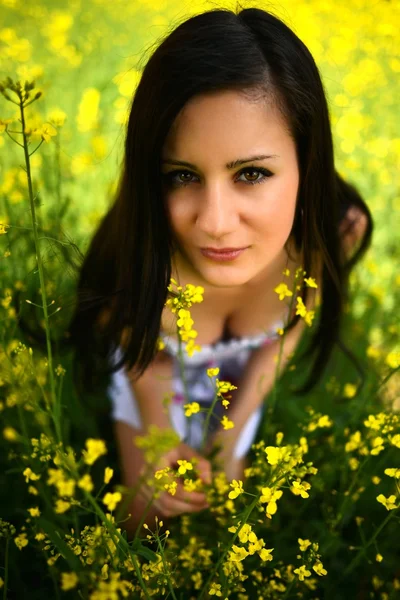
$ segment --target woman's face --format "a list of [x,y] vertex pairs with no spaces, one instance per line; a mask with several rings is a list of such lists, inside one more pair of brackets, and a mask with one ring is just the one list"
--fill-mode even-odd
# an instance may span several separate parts
[[[263,282],[285,266],[286,258],[285,244],[289,237],[294,219],[299,181],[299,174],[295,143],[289,135],[277,110],[261,101],[250,101],[237,91],[226,91],[193,97],[180,113],[169,133],[162,154],[163,184],[168,213],[178,251],[175,260],[205,285],[219,288],[252,285]],[[223,261],[203,254],[201,248],[247,248],[232,260]]]

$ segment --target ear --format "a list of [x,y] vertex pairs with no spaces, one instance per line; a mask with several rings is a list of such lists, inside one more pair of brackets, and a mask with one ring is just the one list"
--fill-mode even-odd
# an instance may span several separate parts
[[365,214],[361,209],[355,206],[350,206],[339,226],[339,233],[342,243],[342,247],[346,257],[349,258],[356,249],[359,243],[365,234],[367,228],[368,222],[367,216]]

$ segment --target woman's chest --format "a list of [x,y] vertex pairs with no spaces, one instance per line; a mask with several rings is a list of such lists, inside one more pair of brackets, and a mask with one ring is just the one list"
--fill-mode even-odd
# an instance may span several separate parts
[[[200,345],[207,345],[214,344],[220,340],[224,339],[248,337],[272,330],[286,316],[287,308],[284,303],[277,303],[275,299],[267,294],[263,295],[258,294],[246,296],[236,299],[220,296],[207,298],[205,293],[203,303],[191,305],[190,311],[193,322],[192,328],[197,332],[196,342]],[[177,330],[176,317],[167,306],[162,313],[161,325],[163,332],[177,340]]]

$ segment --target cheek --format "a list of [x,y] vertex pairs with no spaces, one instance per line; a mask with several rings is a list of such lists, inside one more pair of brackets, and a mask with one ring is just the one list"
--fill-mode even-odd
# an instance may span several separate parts
[[167,202],[167,212],[169,223],[171,228],[176,234],[181,235],[187,230],[187,225],[190,219],[190,216],[187,209],[183,203],[177,202]]

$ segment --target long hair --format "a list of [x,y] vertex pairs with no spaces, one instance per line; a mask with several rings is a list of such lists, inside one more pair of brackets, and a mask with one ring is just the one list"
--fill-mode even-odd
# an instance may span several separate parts
[[[303,250],[305,272],[311,273],[316,254],[322,259],[322,291],[319,317],[304,356],[313,356],[312,368],[307,380],[297,394],[311,390],[319,379],[339,338],[341,319],[348,291],[348,277],[351,269],[369,246],[372,232],[372,219],[368,209],[355,187],[345,182],[335,169],[332,137],[328,107],[319,71],[309,50],[288,26],[267,11],[249,7],[236,13],[226,9],[214,9],[185,20],[164,38],[148,60],[133,98],[126,133],[124,163],[115,200],[94,234],[82,265],[77,288],[76,307],[69,327],[70,341],[75,348],[75,378],[86,387],[93,388],[99,374],[112,373],[125,364],[140,377],[156,355],[162,313],[170,280],[173,245],[162,188],[161,153],[168,132],[185,104],[195,95],[227,90],[255,93],[273,101],[280,111],[296,146],[300,175],[298,197],[292,234],[297,250]],[[367,217],[367,229],[356,254],[347,263],[343,256],[338,231],[340,221],[351,205],[358,206]],[[129,332],[121,360],[111,365],[110,356],[120,343],[123,330]],[[107,321],[100,328],[99,319],[105,308],[110,313]],[[299,320],[298,315],[287,325],[290,330]],[[302,291],[304,302],[308,291],[305,287]]]

